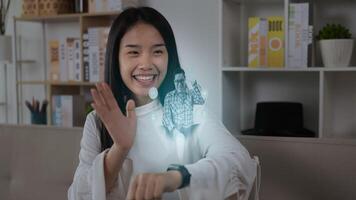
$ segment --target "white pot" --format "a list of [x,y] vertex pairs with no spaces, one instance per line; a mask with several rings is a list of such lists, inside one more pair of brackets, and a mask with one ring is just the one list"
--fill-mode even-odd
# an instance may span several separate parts
[[320,40],[320,44],[322,59],[323,63],[325,67],[345,67],[349,66],[353,49],[353,45],[354,41],[353,39],[330,39],[326,40]]

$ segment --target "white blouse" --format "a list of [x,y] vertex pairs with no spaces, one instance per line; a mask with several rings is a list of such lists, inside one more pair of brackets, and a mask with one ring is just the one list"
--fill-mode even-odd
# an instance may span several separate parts
[[[173,200],[189,200],[224,199],[235,193],[241,195],[237,199],[247,199],[252,188],[256,173],[257,163],[250,156],[247,150],[241,145],[239,141],[228,132],[221,122],[204,113],[200,112],[198,123],[191,133],[185,136],[177,131],[172,134],[168,134],[162,124],[163,108],[159,101],[155,100],[150,103],[135,109],[137,118],[137,132],[133,146],[129,152],[118,175],[117,181],[113,189],[107,194],[105,189],[104,164],[104,156],[107,151],[101,152],[100,133],[95,121],[95,112],[91,112],[87,117],[81,142],[81,149],[79,155],[79,165],[76,170],[73,182],[68,191],[68,200],[90,199],[97,200],[125,199],[131,178],[140,173],[157,172],[164,172],[170,164],[180,164],[185,165],[191,175],[190,185],[174,192],[164,194],[162,199]],[[195,110],[195,120],[198,115]]]

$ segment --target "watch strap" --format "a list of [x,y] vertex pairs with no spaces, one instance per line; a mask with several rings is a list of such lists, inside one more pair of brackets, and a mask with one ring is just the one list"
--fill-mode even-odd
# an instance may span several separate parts
[[183,188],[189,185],[190,183],[190,181],[191,175],[184,165],[175,164],[171,164],[167,169],[167,171],[175,170],[180,172],[182,177],[182,182],[180,186],[177,188],[179,189]]

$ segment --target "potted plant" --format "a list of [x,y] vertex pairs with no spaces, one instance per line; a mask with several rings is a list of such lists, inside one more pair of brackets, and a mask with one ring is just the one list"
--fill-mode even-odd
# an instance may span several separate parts
[[351,34],[349,30],[345,27],[339,24],[327,24],[320,30],[316,38],[319,41],[323,63],[325,67],[344,67],[349,66],[352,54],[353,48],[353,39],[351,38]]
[[11,56],[11,36],[7,36],[5,35],[6,27],[6,21],[8,16],[7,16],[10,4],[10,0],[0,0],[0,61],[8,61],[8,60]]

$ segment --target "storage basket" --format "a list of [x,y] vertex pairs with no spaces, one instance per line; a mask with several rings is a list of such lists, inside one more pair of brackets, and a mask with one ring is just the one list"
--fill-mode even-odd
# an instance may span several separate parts
[[70,0],[23,0],[22,9],[23,7],[22,14],[24,16],[44,16],[61,14],[66,13],[73,13],[74,7],[74,1]]

